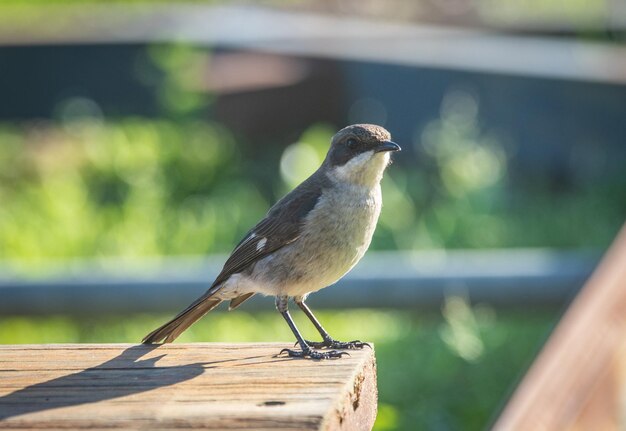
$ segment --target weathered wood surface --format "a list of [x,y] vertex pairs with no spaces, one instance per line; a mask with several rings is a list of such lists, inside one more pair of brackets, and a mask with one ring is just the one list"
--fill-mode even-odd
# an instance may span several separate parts
[[198,428],[226,430],[240,429],[277,430],[359,430],[371,429],[376,415],[377,395],[375,356],[371,349],[350,352],[351,356],[322,362],[275,356],[283,348],[292,346],[278,343],[250,344],[195,343],[152,346],[121,344],[22,345],[0,346],[0,429],[74,429],[78,428],[157,429]]
[[626,225],[621,231],[599,266],[570,307],[518,388],[495,425],[493,430],[502,431],[601,430],[605,431],[626,429],[626,306]]

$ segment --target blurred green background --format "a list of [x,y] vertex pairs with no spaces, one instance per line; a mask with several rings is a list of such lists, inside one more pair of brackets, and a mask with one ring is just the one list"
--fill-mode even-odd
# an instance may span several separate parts
[[[345,59],[321,60],[300,55],[246,57],[225,75],[217,65],[248,51],[176,41],[97,45],[8,42],[0,44],[0,99],[4,100],[0,113],[0,257],[4,266],[26,277],[46,277],[49,263],[112,257],[137,258],[227,253],[277,199],[309,175],[322,162],[332,133],[352,121],[374,121],[387,126],[403,148],[383,180],[384,207],[371,249],[379,250],[471,249],[532,247],[606,249],[626,215],[626,178],[624,166],[624,84],[575,82],[415,67],[405,68]],[[336,338],[374,341],[379,369],[380,404],[376,429],[482,429],[491,421],[555,324],[562,309],[499,309],[450,295],[440,309],[422,313],[381,309],[320,311],[319,318]],[[0,316],[0,343],[136,342],[171,314],[86,316]],[[252,314],[244,309],[235,313],[214,312],[183,335],[180,341],[284,341],[293,338],[285,324],[272,310]],[[248,64],[257,67],[277,59],[309,67],[309,78],[258,87],[224,88],[221,83]],[[579,13],[580,1],[566,18],[597,30],[568,32],[564,37],[574,41],[595,40],[618,47],[623,39],[591,19],[604,13],[596,2],[589,2],[590,14]],[[510,23],[514,14],[502,7],[499,14],[478,1],[481,25]],[[14,16],[28,23],[41,13],[36,2],[10,2]],[[284,6],[298,10],[316,9],[305,1]],[[310,338],[316,336],[297,313],[296,320]],[[542,18],[554,16],[554,7],[545,1]],[[312,95],[322,88],[330,89],[321,102]],[[374,81],[397,107],[371,88]],[[329,4],[323,12],[343,16]],[[405,97],[397,92],[425,95],[421,98]],[[384,11],[384,19],[404,21]],[[412,24],[430,23],[423,15]],[[508,112],[511,122],[497,121]],[[372,18],[373,7],[362,18]]]

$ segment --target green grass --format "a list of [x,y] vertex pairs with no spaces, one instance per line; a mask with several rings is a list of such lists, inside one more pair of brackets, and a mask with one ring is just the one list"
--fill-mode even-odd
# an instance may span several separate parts
[[[545,339],[555,322],[555,312],[497,312],[487,307],[470,307],[462,300],[453,297],[447,303],[442,313],[421,314],[402,311],[360,310],[318,312],[320,319],[336,338],[346,340],[358,338],[374,342],[378,363],[379,411],[376,430],[476,430],[486,428]],[[123,342],[137,342],[148,332],[167,319],[170,315],[137,315],[76,319],[62,316],[52,317],[0,317],[0,343]],[[180,337],[180,342],[203,341],[291,341],[293,337],[281,318],[275,312],[249,313],[239,310],[233,313],[213,312]],[[307,337],[315,338],[314,331],[300,313],[294,313],[297,322]]]

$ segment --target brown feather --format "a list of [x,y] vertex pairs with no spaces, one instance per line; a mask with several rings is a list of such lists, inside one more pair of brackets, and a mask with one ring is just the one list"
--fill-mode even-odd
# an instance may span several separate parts
[[197,300],[174,318],[149,334],[142,340],[142,344],[151,344],[160,342],[162,340],[166,343],[172,342],[186,329],[222,302],[219,298],[208,297],[205,295]]
[[244,302],[250,298],[256,293],[252,292],[237,297],[231,300],[229,306],[229,311],[236,309],[238,307]]

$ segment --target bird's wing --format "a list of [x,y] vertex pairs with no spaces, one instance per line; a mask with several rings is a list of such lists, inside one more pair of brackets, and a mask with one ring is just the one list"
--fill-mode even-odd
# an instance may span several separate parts
[[222,270],[208,291],[219,289],[220,285],[232,275],[242,271],[255,262],[285,246],[295,241],[299,238],[303,221],[306,216],[315,206],[322,191],[321,187],[312,187],[304,183],[287,195],[271,208],[265,218],[249,231],[240,243],[236,247],[226,262]]

